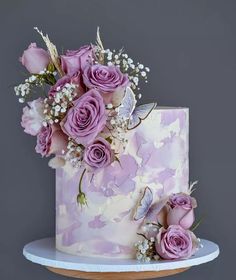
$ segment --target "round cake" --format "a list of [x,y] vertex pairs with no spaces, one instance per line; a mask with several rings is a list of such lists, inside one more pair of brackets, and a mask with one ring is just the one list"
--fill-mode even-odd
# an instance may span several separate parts
[[[48,50],[38,47],[34,42],[24,51],[20,60],[29,73],[29,77],[14,89],[21,103],[27,102],[23,110],[21,125],[26,133],[37,137],[35,151],[43,157],[51,157],[48,165],[56,170],[56,249],[68,254],[89,257],[131,259],[135,258],[140,261],[188,259],[200,248],[199,241],[193,232],[201,221],[195,221],[194,210],[197,206],[196,199],[192,195],[194,183],[189,186],[189,112],[187,108],[157,107],[156,102],[144,104],[141,100],[146,91],[139,87],[148,81],[149,67],[133,60],[123,49],[113,50],[104,47],[98,28],[96,42],[59,54],[55,45],[50,41],[49,36],[36,29],[46,44]],[[34,99],[36,88],[41,95]],[[46,96],[41,93],[48,89]]]

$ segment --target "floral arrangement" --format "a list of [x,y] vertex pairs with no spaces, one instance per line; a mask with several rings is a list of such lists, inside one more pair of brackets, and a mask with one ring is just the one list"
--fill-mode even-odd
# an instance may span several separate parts
[[190,186],[188,193],[176,193],[162,199],[155,203],[153,203],[153,195],[151,189],[148,187],[145,188],[144,193],[135,211],[134,220],[138,220],[143,219],[142,232],[137,234],[143,237],[143,240],[138,241],[135,245],[136,251],[136,256],[137,260],[141,261],[160,260],[158,259],[171,260],[186,259],[192,256],[201,246],[200,241],[193,232],[197,228],[201,221],[201,220],[194,224],[195,217],[194,214],[194,210],[197,206],[196,200],[191,196],[192,188],[195,183]]
[[78,203],[82,205],[87,204],[86,199],[81,187],[82,178],[85,172],[96,172],[96,170],[107,166],[115,160],[119,161],[119,154],[125,147],[127,141],[126,136],[128,131],[139,125],[155,107],[155,103],[146,104],[137,106],[137,100],[141,98],[139,82],[142,78],[147,83],[147,75],[149,68],[139,63],[135,64],[131,58],[122,49],[118,51],[104,48],[98,29],[96,43],[83,46],[77,50],[69,50],[60,55],[55,45],[42,32],[35,28],[45,42],[47,49],[38,48],[36,43],[31,43],[21,56],[20,61],[31,75],[22,83],[14,88],[20,103],[28,102],[23,111],[21,124],[25,132],[37,138],[35,151],[43,157],[55,155],[49,162],[50,167],[56,168],[69,163],[76,168],[84,168],[79,185]]

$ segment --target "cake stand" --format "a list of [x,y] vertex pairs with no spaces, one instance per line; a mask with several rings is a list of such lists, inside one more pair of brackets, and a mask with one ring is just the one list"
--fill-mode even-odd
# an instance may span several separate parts
[[217,244],[207,240],[201,240],[202,247],[197,252],[194,256],[187,260],[169,261],[152,261],[148,263],[139,262],[135,260],[103,258],[83,257],[66,254],[55,249],[55,238],[46,238],[40,240],[34,241],[26,245],[23,250],[23,255],[30,261],[44,266],[51,271],[58,274],[70,277],[86,279],[112,279],[116,280],[133,279],[146,279],[155,278],[173,275],[185,271],[191,267],[211,261],[219,255],[219,248]]

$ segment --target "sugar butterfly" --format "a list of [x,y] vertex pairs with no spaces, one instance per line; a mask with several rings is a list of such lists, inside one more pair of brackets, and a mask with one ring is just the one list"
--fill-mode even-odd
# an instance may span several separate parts
[[156,103],[152,103],[140,105],[136,107],[136,103],[137,103],[135,96],[135,95],[130,87],[127,87],[124,97],[121,104],[118,108],[118,116],[128,121],[128,130],[130,130],[136,127],[140,124],[142,120],[146,119],[151,112],[156,106]]
[[153,202],[153,195],[152,190],[148,187],[146,187],[144,191],[143,195],[136,209],[134,216],[134,220],[138,221],[139,220],[145,218],[149,221],[151,222],[157,220],[157,216],[166,204],[168,200],[168,197],[161,199],[158,201],[154,203]]

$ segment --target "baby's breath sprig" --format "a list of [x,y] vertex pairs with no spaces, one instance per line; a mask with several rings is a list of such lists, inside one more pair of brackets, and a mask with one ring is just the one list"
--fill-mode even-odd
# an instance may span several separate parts
[[139,242],[135,243],[136,253],[136,259],[142,262],[148,262],[152,260],[153,259],[157,259],[157,257],[155,247],[155,239],[152,237],[149,239],[145,237],[144,238],[142,241],[137,241]]
[[127,135],[127,122],[120,118],[116,115],[109,117],[109,126],[106,126],[111,135],[112,143],[111,143],[114,148],[117,146],[117,142],[122,145],[122,148],[124,151],[128,142]]
[[[114,65],[120,68],[121,72],[128,74],[131,84],[131,88],[134,90],[140,90],[139,85],[139,83],[141,79],[145,81],[146,83],[148,82],[147,73],[151,70],[147,67],[140,63],[135,63],[132,58],[129,57],[128,54],[124,53],[124,50],[122,49],[118,51],[114,50],[107,49],[103,49],[99,51],[104,55],[104,64],[108,65],[109,66]],[[138,97],[141,98],[141,96]]]
[[37,74],[33,74],[24,81],[26,82],[19,84],[20,85],[14,87],[15,92],[16,96],[19,96],[19,101],[20,103],[24,103],[30,96],[30,95],[35,87],[44,87],[42,86],[46,83],[50,85],[54,85],[56,81],[55,77],[57,73],[58,72],[53,71],[53,68],[49,69],[48,67],[48,69],[44,69],[44,70]]
[[76,89],[76,85],[67,82],[63,88],[58,88],[56,93],[54,97],[50,96],[44,99],[44,105],[45,103],[44,110],[45,118],[45,122],[50,124],[57,123],[64,117],[67,111],[71,106],[73,99],[75,98],[77,94],[75,90]]
[[80,168],[82,165],[82,161],[83,157],[84,147],[81,145],[80,145],[73,141],[70,137],[67,146],[67,151],[65,154],[65,159],[70,162],[72,166],[76,168]]

